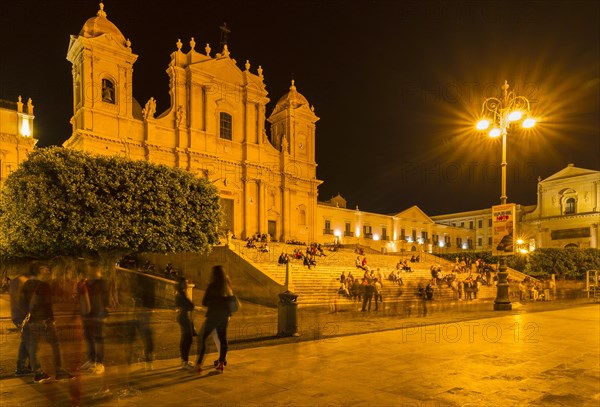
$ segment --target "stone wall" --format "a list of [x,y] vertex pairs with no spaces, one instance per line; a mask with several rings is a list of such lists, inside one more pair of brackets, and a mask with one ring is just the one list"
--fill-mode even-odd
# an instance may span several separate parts
[[[171,263],[176,270],[194,283],[197,289],[204,290],[210,281],[211,268],[216,265],[222,265],[230,277],[235,294],[243,300],[267,306],[277,306],[279,299],[278,294],[284,291],[283,285],[267,275],[226,246],[215,246],[209,254],[185,253],[164,255],[160,254],[145,253],[138,256],[138,264],[142,264],[147,260],[153,263],[157,270],[164,270],[167,263]],[[202,299],[196,299],[197,304]]]

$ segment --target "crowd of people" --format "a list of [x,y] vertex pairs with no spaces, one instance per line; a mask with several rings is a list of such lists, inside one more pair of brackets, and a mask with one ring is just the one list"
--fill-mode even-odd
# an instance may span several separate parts
[[378,312],[380,302],[383,306],[383,275],[378,268],[377,272],[370,270],[365,270],[362,278],[354,277],[350,271],[347,277],[343,271],[339,279],[340,283],[340,287],[338,290],[338,296],[343,296],[353,300],[355,302],[362,302],[361,312],[371,311],[373,299],[375,302],[374,310]]
[[284,265],[288,264],[292,260],[300,260],[304,266],[310,269],[317,266],[317,257],[322,257],[326,256],[324,248],[321,244],[312,243],[304,249],[296,248],[293,251],[291,255],[286,252],[281,252],[281,253],[278,259],[278,265]]
[[549,301],[556,297],[556,282],[552,279],[541,281],[535,280],[529,277],[527,277],[518,283],[518,291],[519,301],[523,302],[528,301]]
[[266,245],[271,242],[271,238],[270,234],[265,234],[267,233],[259,234],[258,232],[251,236],[246,239],[246,247],[249,248],[255,248],[264,247],[264,245]]
[[[75,379],[75,374],[66,370],[56,325],[54,310],[55,289],[53,283],[57,279],[48,263],[34,261],[26,271],[10,280],[9,291],[12,321],[20,335],[20,341],[17,352],[15,376],[33,376],[34,383]],[[181,328],[180,354],[183,369],[202,372],[207,338],[213,334],[220,357],[214,362],[217,372],[222,372],[226,364],[227,346],[226,330],[230,315],[239,308],[239,303],[234,295],[229,279],[222,266],[215,266],[212,271],[211,282],[207,287],[202,303],[207,310],[205,322],[198,332],[194,327],[192,313],[195,307],[187,293],[188,283],[184,277],[178,275],[174,303],[179,310],[177,321]],[[110,395],[105,374],[105,327],[110,307],[109,283],[103,276],[101,262],[97,259],[89,259],[77,268],[78,280],[73,282],[72,300],[73,310],[81,324],[86,351],[84,359],[77,370],[79,375],[85,373],[104,377],[101,389],[94,395],[101,397]],[[154,286],[143,274],[134,274],[129,295],[133,308],[113,325],[117,336],[125,340],[125,357],[130,365],[134,362],[134,342],[137,335],[141,339],[146,370],[153,370],[155,342],[150,319],[156,305],[155,300]],[[39,348],[43,341],[50,346],[52,353],[51,365],[39,358]],[[190,349],[194,336],[198,336],[198,357],[194,366],[188,363]]]

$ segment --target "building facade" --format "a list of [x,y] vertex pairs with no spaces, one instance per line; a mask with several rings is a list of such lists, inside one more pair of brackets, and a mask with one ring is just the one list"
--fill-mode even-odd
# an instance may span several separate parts
[[[157,115],[155,98],[150,98],[143,107],[133,98],[133,66],[138,56],[133,53],[131,43],[108,18],[102,3],[97,15],[87,20],[78,35],[71,36],[67,57],[72,64],[73,86],[73,101],[72,134],[63,146],[96,154],[118,155],[186,169],[213,182],[218,189],[224,214],[225,228],[239,238],[268,232],[276,240],[298,239],[315,242],[315,223],[318,180],[316,176],[315,147],[315,124],[319,119],[305,97],[299,93],[293,80],[288,92],[280,98],[270,116],[266,118],[266,105],[269,101],[265,85],[263,71],[260,65],[253,73],[249,60],[241,70],[225,44],[220,53],[213,54],[208,44],[199,52],[193,37],[186,47],[178,40],[168,66],[170,107]],[[270,137],[267,137],[266,121],[270,124]]]
[[570,247],[587,248],[599,248],[598,242],[600,237],[598,229],[600,221],[600,171],[579,168],[571,164],[556,173],[538,182],[538,188],[537,205],[534,210],[523,214],[520,220],[524,240],[535,242],[536,247],[553,248],[566,248]]
[[317,223],[323,226],[319,241],[324,243],[335,242],[343,244],[357,244],[367,246],[385,253],[400,252],[457,253],[473,249],[474,232],[468,229],[435,222],[417,206],[413,206],[405,210],[392,215],[385,215],[362,211],[357,206],[354,210],[346,208],[346,201],[339,195],[326,202],[319,202],[317,209]]
[[34,106],[30,98],[25,105],[19,95],[17,102],[13,102],[0,100],[0,188],[1,188],[9,174],[17,168],[20,163],[26,159],[28,153],[32,151],[37,141],[34,136],[33,128],[34,114]]
[[[532,250],[536,248],[599,248],[600,198],[600,171],[575,167],[573,163],[568,166],[547,178],[538,180],[537,204],[529,206],[517,205],[517,236],[522,242],[522,250]],[[436,222],[472,229],[476,235],[475,250],[491,251],[492,225],[491,208],[478,210],[433,216],[430,218]]]

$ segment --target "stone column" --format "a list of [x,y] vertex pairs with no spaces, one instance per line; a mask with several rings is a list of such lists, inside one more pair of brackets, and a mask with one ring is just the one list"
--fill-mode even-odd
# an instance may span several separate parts
[[259,233],[264,234],[262,233],[267,233],[266,227],[265,216],[265,185],[263,181],[259,179],[257,180],[258,196],[258,229]]
[[290,216],[289,203],[290,199],[289,194],[289,190],[285,185],[282,189],[282,241],[286,241],[290,237],[289,234]]
[[242,211],[243,227],[242,236],[241,234],[242,239],[246,239],[252,234],[249,231],[249,205],[250,207],[249,200],[250,196],[248,183],[248,179],[245,177],[242,178],[243,188],[243,198]]

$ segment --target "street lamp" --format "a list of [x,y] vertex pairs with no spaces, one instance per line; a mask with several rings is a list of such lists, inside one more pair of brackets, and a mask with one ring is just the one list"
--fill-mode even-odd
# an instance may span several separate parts
[[489,137],[494,138],[502,136],[502,161],[501,165],[502,179],[502,183],[501,204],[507,204],[506,185],[506,169],[507,165],[506,154],[506,147],[508,130],[511,124],[521,122],[521,127],[528,129],[534,127],[536,123],[535,119],[530,116],[530,102],[523,96],[516,95],[513,91],[508,92],[509,86],[506,80],[502,86],[503,92],[502,98],[491,97],[486,99],[483,103],[482,108],[481,118],[476,125],[476,130],[483,131],[490,129],[488,133]]
[[[481,119],[476,125],[477,130],[484,131],[490,128],[488,135],[493,138],[502,136],[502,159],[501,168],[502,181],[501,189],[501,205],[507,204],[506,183],[506,169],[507,165],[506,152],[507,135],[511,124],[521,123],[521,127],[528,129],[534,127],[536,122],[534,118],[530,117],[530,102],[526,97],[517,95],[512,91],[508,92],[509,86],[506,80],[502,87],[503,93],[501,98],[489,97],[483,103],[482,108]],[[499,260],[499,264],[497,290],[497,296],[494,305],[494,310],[512,310],[508,290],[506,256],[501,256]]]

